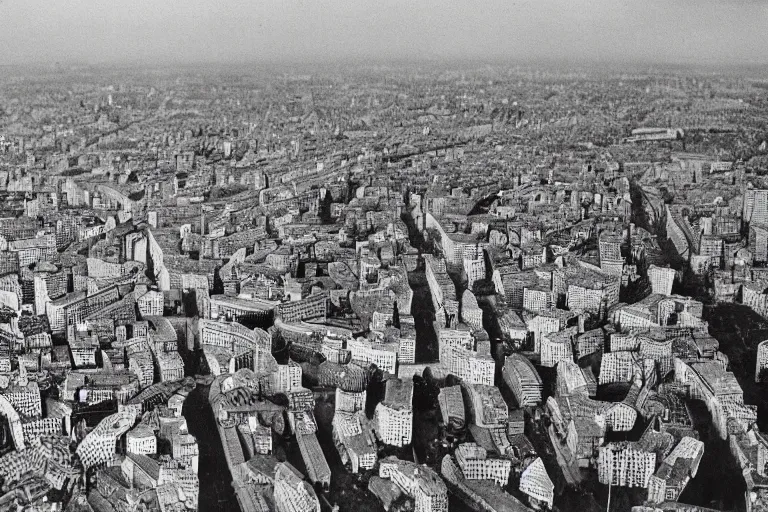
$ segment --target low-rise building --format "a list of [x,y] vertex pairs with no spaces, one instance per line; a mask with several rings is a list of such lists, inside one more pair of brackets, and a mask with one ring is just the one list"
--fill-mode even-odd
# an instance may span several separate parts
[[379,477],[389,479],[396,483],[403,491],[407,495],[413,498],[415,503],[415,512],[448,512],[448,501],[447,488],[441,478],[430,467],[418,465],[412,462],[400,460],[394,457],[389,457],[380,461],[379,472]]
[[606,485],[647,488],[655,469],[656,453],[644,450],[638,443],[628,442],[613,442],[599,448],[598,465],[598,471],[599,481]]
[[529,464],[523,471],[520,477],[520,491],[528,495],[532,506],[536,509],[546,508],[551,509],[553,505],[554,495],[554,485],[547,473],[543,462],[541,458],[537,457],[534,461]]
[[661,465],[654,475],[650,478],[648,488],[648,501],[652,503],[660,503],[666,501],[676,501],[687,485],[691,478],[696,476],[704,451],[704,443],[691,437],[683,437],[668,456],[664,459]]
[[508,481],[512,466],[511,459],[489,457],[486,450],[474,443],[462,443],[455,449],[455,458],[465,478],[472,480],[491,480],[502,486],[506,485]]
[[383,443],[395,446],[404,446],[411,443],[413,423],[412,399],[413,395],[413,382],[396,379],[391,379],[387,381],[384,400],[377,405],[374,414],[374,423],[377,436]]

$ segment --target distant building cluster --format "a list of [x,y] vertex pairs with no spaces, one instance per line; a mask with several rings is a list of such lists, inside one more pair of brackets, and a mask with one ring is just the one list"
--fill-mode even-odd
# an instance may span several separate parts
[[712,502],[756,512],[768,508],[768,442],[759,425],[768,375],[768,344],[763,327],[768,313],[768,149],[764,140],[764,83],[727,75],[675,77],[675,73],[572,72],[486,67],[460,72],[436,65],[420,68],[320,69],[276,74],[166,70],[136,74],[124,69],[34,71],[0,80],[0,510],[103,512],[226,510],[249,512],[447,511],[454,502],[482,512],[611,509],[615,493],[636,512],[691,509],[711,496],[691,496],[711,482],[729,482],[729,496],[711,488]]

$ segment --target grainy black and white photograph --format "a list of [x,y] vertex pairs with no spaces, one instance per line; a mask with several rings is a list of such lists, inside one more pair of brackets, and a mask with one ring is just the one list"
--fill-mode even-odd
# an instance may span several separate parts
[[768,512],[768,1],[758,0],[485,0],[0,0],[0,512]]

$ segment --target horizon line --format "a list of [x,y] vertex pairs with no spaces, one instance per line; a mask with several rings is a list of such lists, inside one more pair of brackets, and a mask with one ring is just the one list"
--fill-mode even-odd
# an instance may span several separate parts
[[2,68],[82,67],[105,68],[135,68],[154,69],[168,66],[182,68],[197,66],[213,67],[222,66],[242,66],[247,67],[335,65],[353,64],[372,67],[392,65],[406,66],[421,65],[453,65],[550,67],[561,66],[566,69],[577,69],[592,66],[642,68],[655,67],[693,69],[721,69],[726,70],[763,68],[768,73],[768,60],[762,61],[700,60],[670,59],[600,58],[586,57],[575,59],[571,58],[535,56],[524,57],[497,54],[484,56],[452,56],[422,55],[417,57],[409,56],[380,56],[374,57],[362,55],[319,57],[289,56],[266,58],[198,59],[153,58],[149,60],[135,58],[121,59],[47,59],[0,62]]

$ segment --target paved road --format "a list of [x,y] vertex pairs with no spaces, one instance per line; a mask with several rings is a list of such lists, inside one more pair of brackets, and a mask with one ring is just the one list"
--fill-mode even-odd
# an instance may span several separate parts
[[199,459],[198,471],[200,490],[198,512],[238,511],[239,507],[231,483],[231,475],[228,468],[212,411],[207,398],[210,386],[199,385],[190,393],[184,403],[182,414],[187,420],[189,432],[196,438],[200,452]]

